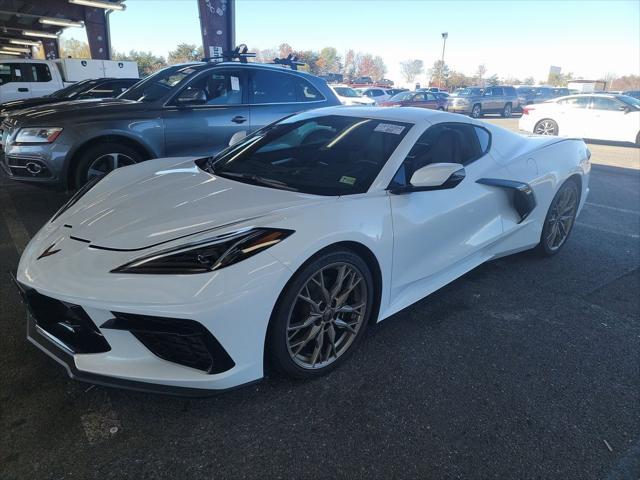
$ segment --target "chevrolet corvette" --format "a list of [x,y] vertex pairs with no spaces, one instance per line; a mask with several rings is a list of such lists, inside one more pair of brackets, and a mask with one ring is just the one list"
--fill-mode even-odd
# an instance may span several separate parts
[[357,346],[367,328],[426,296],[487,261],[532,248],[546,257],[558,253],[567,241],[589,191],[590,153],[582,139],[524,136],[478,120],[435,110],[408,108],[329,107],[290,116],[237,141],[210,158],[165,158],[120,168],[85,185],[38,232],[24,251],[17,272],[17,283],[28,308],[28,340],[65,367],[71,377],[98,384],[158,392],[201,395],[247,384],[263,378],[266,367],[303,380],[319,376],[341,364]]

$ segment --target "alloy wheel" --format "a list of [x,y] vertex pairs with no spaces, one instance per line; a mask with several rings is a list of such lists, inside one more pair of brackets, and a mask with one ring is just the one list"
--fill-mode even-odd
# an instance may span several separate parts
[[471,116],[474,118],[479,118],[480,116],[480,112],[481,110],[479,105],[475,105],[472,109],[472,111]]
[[578,197],[576,188],[564,188],[553,204],[547,219],[545,243],[547,247],[550,251],[556,251],[562,246],[568,237],[574,222],[577,209]]
[[290,357],[296,365],[305,369],[320,369],[329,365],[342,356],[350,347],[364,323],[368,302],[367,286],[362,274],[354,265],[344,262],[338,262],[323,267],[310,276],[299,291],[289,313],[287,325],[287,347]]
[[547,119],[541,121],[535,126],[534,133],[541,135],[556,135],[556,127],[557,129],[556,123],[552,120]]
[[101,177],[120,167],[136,164],[136,161],[126,154],[120,153],[108,153],[100,156],[93,161],[88,167],[86,180],[88,181],[96,177]]

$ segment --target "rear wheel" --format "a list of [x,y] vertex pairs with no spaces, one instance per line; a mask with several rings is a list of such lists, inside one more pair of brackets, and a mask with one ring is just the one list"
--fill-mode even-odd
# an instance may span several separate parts
[[77,163],[75,174],[75,187],[78,188],[94,178],[103,176],[116,169],[121,167],[135,164],[143,160],[139,152],[129,146],[116,143],[107,142],[95,145],[84,152]]
[[471,113],[471,117],[474,118],[478,118],[482,115],[481,111],[481,107],[480,104],[475,104],[472,109]]
[[553,120],[549,119],[543,119],[536,123],[534,129],[534,133],[541,135],[557,136],[559,131],[557,123]]
[[543,229],[537,251],[544,256],[551,256],[558,253],[568,238],[574,225],[580,198],[580,192],[578,183],[574,179],[569,179],[563,184],[554,197],[552,201],[548,212],[546,216]]
[[272,317],[267,342],[269,357],[276,368],[291,377],[304,379],[317,377],[333,369],[349,355],[361,338],[367,326],[374,302],[374,292],[372,275],[366,263],[358,256],[346,249],[323,254],[297,272],[284,291]]
[[502,115],[503,117],[507,118],[511,117],[512,113],[512,106],[509,102],[508,104],[506,104],[503,110]]

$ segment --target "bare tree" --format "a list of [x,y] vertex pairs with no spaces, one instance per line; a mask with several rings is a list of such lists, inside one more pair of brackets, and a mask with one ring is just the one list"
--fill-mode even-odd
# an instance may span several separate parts
[[400,62],[401,73],[407,83],[412,83],[416,78],[418,76],[424,72],[424,65],[422,60],[416,59],[413,59]]

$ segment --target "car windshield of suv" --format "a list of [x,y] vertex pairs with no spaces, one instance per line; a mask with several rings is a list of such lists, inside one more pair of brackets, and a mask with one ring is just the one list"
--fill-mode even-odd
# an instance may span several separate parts
[[451,95],[452,96],[467,96],[480,95],[483,91],[479,88],[459,88],[454,91]]
[[296,191],[312,194],[333,196],[354,194],[366,192],[382,167],[396,148],[412,125],[409,123],[338,115],[318,116],[295,115],[257,132],[200,165],[209,172],[225,178],[272,188]]
[[146,103],[156,101],[185,82],[185,80],[197,71],[191,66],[183,66],[181,67],[170,67],[159,71],[136,84],[131,88],[122,93],[118,98],[137,101]]
[[395,95],[388,100],[391,101],[391,102],[409,100],[413,97],[414,93],[412,92],[402,92]]
[[636,98],[626,95],[621,95],[617,97],[617,98],[628,105],[640,110],[640,100]]
[[338,95],[342,96],[343,97],[359,97],[360,95],[353,89],[349,87],[334,87],[334,89]]
[[79,94],[91,88],[96,85],[100,81],[96,80],[83,80],[68,86],[62,89],[56,91],[46,96],[50,98],[63,99],[71,99],[75,97]]

